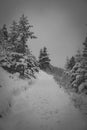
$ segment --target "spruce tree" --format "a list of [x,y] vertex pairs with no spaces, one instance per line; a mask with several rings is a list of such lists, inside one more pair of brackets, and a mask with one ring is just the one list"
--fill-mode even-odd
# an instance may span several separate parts
[[29,23],[27,17],[24,16],[24,13],[20,18],[18,25],[18,30],[19,38],[18,36],[19,43],[18,48],[17,46],[18,50],[19,53],[23,53],[23,55],[26,51],[27,44],[26,44],[29,38],[35,38],[34,33],[31,31],[30,30],[31,26],[32,27]]
[[39,61],[40,62],[43,54],[42,49],[40,49]]
[[8,32],[6,24],[4,24],[2,28],[2,34],[5,41],[9,40],[8,39]]
[[5,53],[7,49],[7,51],[6,55],[4,55],[3,59],[0,59],[0,65],[5,69],[11,73],[14,73],[19,72],[21,76],[26,77],[30,78],[29,77],[31,76],[35,78],[34,72],[39,71],[39,68],[38,63],[36,59],[31,53],[30,49],[28,47],[27,43],[30,37],[31,38],[37,38],[33,35],[35,34],[29,29],[32,27],[29,23],[27,17],[26,18],[23,14],[20,18],[18,23],[15,21],[14,20],[10,28],[10,32],[8,33],[6,26],[4,25],[2,29],[1,27],[0,34],[0,50],[2,50],[3,44],[4,46],[6,42],[6,48]]
[[70,60],[68,56],[67,55],[65,66],[65,70],[68,71],[69,69],[69,60]]
[[19,43],[18,40],[18,35],[19,37],[18,30],[18,25],[16,21],[13,21],[13,22],[10,28],[10,37],[9,42],[11,47],[11,51],[12,49],[15,53],[17,51],[17,47]]
[[0,48],[1,52],[0,50],[0,55],[5,55],[7,51],[8,45],[9,34],[7,28],[6,24],[4,24],[2,28],[0,30]]
[[80,63],[82,59],[82,54],[80,50],[77,50],[77,52],[75,56],[75,61]]
[[49,67],[50,61],[49,54],[48,56],[47,48],[45,46],[44,48],[40,50],[39,63],[40,68],[43,69],[47,69],[45,68]]
[[75,57],[73,55],[70,60],[70,71],[72,69],[75,64]]
[[87,79],[87,38],[86,36],[85,42],[83,44],[84,47],[83,48],[82,55],[81,66],[84,71],[84,75],[86,75],[85,79]]
[[77,53],[75,57],[75,64],[70,72],[71,78],[71,86],[76,89],[77,92],[81,91],[80,92],[84,89],[87,89],[87,86],[86,88],[84,83],[86,82],[87,84],[87,38],[86,38],[84,43],[83,44],[83,48],[82,53],[79,51],[77,51]]
[[69,59],[67,56],[67,62],[65,68],[66,66],[66,70],[71,70],[75,64],[75,57],[73,56]]

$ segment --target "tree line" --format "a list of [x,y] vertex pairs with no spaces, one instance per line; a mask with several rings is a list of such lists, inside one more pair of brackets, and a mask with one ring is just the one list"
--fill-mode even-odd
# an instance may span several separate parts
[[33,26],[29,24],[28,18],[24,16],[24,13],[19,19],[19,21],[17,22],[14,20],[9,28],[9,32],[5,23],[2,28],[0,30],[0,66],[4,68],[6,70],[11,73],[14,73],[19,72],[21,76],[30,78],[30,76],[36,77],[34,75],[34,73],[39,71],[40,68],[43,69],[49,64],[50,60],[47,52],[47,48],[45,46],[44,48],[40,50],[40,54],[39,59],[38,61],[35,56],[32,54],[30,49],[28,45],[29,39],[33,39],[37,38],[31,30],[31,29]]
[[63,82],[67,85],[65,86],[73,90],[78,93],[80,93],[85,92],[83,93],[87,94],[87,37],[86,37],[84,42],[83,43],[82,42],[83,46],[82,50],[78,50],[76,54],[70,58],[67,58],[65,66],[65,74],[63,75],[61,83]]

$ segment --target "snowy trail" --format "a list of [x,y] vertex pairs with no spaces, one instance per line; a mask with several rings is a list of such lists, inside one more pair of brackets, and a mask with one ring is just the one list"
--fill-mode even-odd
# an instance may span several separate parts
[[0,126],[0,130],[87,130],[87,126],[86,123],[87,123],[80,113],[73,105],[71,102],[68,94],[64,92],[64,90],[57,85],[53,79],[53,77],[41,71],[39,75],[38,76],[38,80],[32,85],[30,87],[27,91],[21,93],[20,95],[14,96],[14,104],[12,108],[12,110],[9,116],[1,120]]

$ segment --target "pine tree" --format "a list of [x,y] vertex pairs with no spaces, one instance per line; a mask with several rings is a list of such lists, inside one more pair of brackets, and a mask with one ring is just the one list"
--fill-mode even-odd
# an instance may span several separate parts
[[84,43],[83,44],[83,48],[82,53],[79,51],[77,51],[77,53],[75,57],[75,64],[71,70],[70,72],[71,78],[71,86],[76,89],[77,92],[81,91],[80,92],[84,89],[87,89],[87,86],[86,88],[84,83],[87,82],[87,38],[86,38]]
[[5,49],[6,49],[8,41],[8,36],[9,38],[8,31],[6,25],[7,24],[4,24],[0,31],[0,42],[2,45],[4,50]]
[[3,39],[7,41],[8,39],[8,33],[6,24],[4,24],[2,28],[2,31]]
[[37,38],[33,35],[34,33],[30,31],[31,26],[32,27],[29,23],[27,17],[24,16],[24,13],[20,18],[18,26],[18,31],[19,35],[18,40],[19,38],[19,43],[20,43],[17,48],[18,48],[18,52],[21,53],[25,53],[26,51],[27,44],[26,44],[29,38]]
[[46,69],[48,66],[49,68],[50,60],[49,56],[47,52],[47,48],[45,46],[44,48],[40,50],[39,63],[41,69]]
[[85,42],[83,44],[84,48],[83,49],[83,54],[82,54],[84,58],[87,58],[87,38],[86,36]]
[[81,66],[84,70],[85,71],[84,74],[86,75],[85,80],[87,77],[87,38],[86,36],[85,42],[83,44],[84,47],[83,48],[82,55]]
[[6,24],[4,24],[2,28],[0,30],[0,56],[5,56],[7,52],[8,43],[9,35]]
[[30,78],[31,76],[35,78],[35,75],[34,75],[37,70],[37,72],[39,71],[39,67],[38,63],[36,59],[31,53],[30,49],[28,47],[27,42],[29,39],[30,38],[37,38],[34,35],[34,33],[30,31],[30,29],[32,26],[28,23],[28,19],[23,14],[20,18],[18,23],[15,21],[14,20],[10,28],[10,30],[9,34],[5,25],[3,27],[0,31],[0,50],[2,49],[6,42],[5,50],[6,48],[5,53],[7,49],[7,52],[5,56],[4,54],[4,57],[0,59],[0,65],[5,69],[11,73],[19,72],[20,74],[20,76],[26,77]]
[[16,21],[13,21],[13,22],[10,28],[10,37],[9,41],[11,50],[14,50],[12,51],[17,52],[17,47],[19,43],[18,42],[18,35],[19,37],[18,30],[18,25]]
[[68,56],[67,55],[65,66],[65,70],[69,70],[69,60],[70,60]]
[[83,44],[84,47],[82,53],[82,62],[81,63],[82,65],[85,69],[87,72],[87,38],[86,36],[85,42]]
[[40,50],[39,61],[40,62],[43,54],[41,53],[43,53],[41,48]]
[[80,50],[77,50],[77,52],[75,56],[75,61],[77,62],[81,62],[82,58],[82,54]]
[[0,28],[0,57],[2,55],[4,47],[3,45],[3,41],[2,30]]
[[73,55],[70,60],[70,71],[72,69],[75,64],[75,57]]
[[75,64],[75,57],[73,56],[69,59],[67,56],[67,62],[65,68],[66,66],[66,70],[71,70]]

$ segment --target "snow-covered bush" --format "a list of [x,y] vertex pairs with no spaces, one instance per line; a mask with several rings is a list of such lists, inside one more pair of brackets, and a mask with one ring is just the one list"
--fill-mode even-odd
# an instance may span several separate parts
[[87,82],[82,82],[84,83],[81,83],[78,89],[79,93],[83,92],[87,94]]
[[32,76],[32,77],[36,77],[34,75],[34,73],[39,71],[38,63],[33,55],[31,55],[29,56],[17,53],[11,53],[11,54],[7,56],[9,57],[3,57],[5,58],[1,60],[1,66],[9,72],[12,73],[16,73],[16,72],[20,73],[20,76],[23,76],[29,78]]

